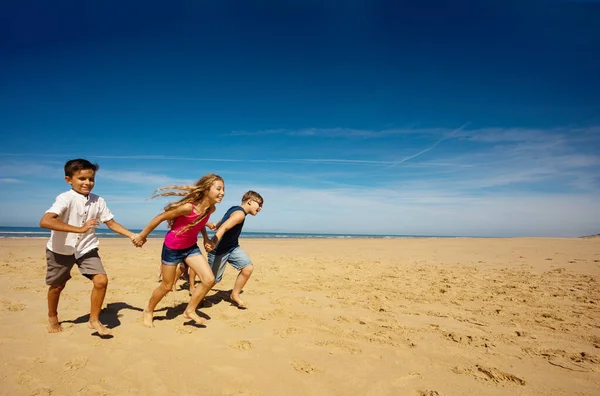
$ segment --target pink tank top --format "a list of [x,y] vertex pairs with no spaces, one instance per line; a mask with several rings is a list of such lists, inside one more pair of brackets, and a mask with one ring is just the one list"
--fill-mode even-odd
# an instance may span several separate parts
[[194,206],[191,202],[192,210],[190,214],[176,218],[173,225],[166,235],[165,237],[164,244],[171,249],[185,249],[190,247],[197,243],[199,233],[209,220],[210,214],[204,217],[198,224],[184,232],[178,234],[177,232],[198,219],[202,215],[195,212]]

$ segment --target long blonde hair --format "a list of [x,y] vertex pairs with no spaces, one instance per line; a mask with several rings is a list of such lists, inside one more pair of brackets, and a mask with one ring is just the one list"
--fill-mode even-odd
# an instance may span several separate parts
[[[178,201],[167,204],[164,208],[165,212],[189,203],[195,204],[201,201],[214,183],[217,181],[225,182],[220,176],[213,174],[207,174],[200,178],[194,185],[180,186],[168,186],[157,189],[150,199],[153,199],[158,197],[177,196],[183,196],[183,198]],[[177,232],[178,234],[186,231],[192,228],[215,210],[215,205],[212,203],[198,219]],[[167,221],[169,228],[173,226],[175,219],[171,219]]]

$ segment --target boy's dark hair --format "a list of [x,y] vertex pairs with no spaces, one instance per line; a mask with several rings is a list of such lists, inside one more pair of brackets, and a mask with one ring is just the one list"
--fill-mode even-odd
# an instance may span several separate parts
[[262,196],[258,193],[254,191],[250,190],[243,195],[242,199],[242,203],[248,200],[254,200],[258,201],[261,205],[264,203]]
[[65,176],[72,177],[74,173],[83,170],[93,170],[95,173],[99,169],[99,165],[84,159],[74,159],[66,162],[64,168]]

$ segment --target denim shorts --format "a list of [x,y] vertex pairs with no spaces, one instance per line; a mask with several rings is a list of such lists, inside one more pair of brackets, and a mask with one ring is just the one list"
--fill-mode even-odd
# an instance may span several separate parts
[[216,255],[214,251],[208,252],[208,261],[215,277],[215,282],[217,283],[221,281],[226,267],[226,263],[229,262],[232,266],[238,270],[240,270],[248,265],[251,265],[252,263],[249,257],[240,246],[236,246],[225,253]]
[[172,249],[163,244],[162,252],[161,257],[162,264],[167,265],[176,265],[180,263],[184,263],[184,261],[187,257],[194,256],[202,254],[197,244],[185,249]]

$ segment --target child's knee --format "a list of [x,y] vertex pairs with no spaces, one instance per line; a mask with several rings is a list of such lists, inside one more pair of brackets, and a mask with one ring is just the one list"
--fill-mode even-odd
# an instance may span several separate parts
[[250,264],[241,269],[241,271],[244,275],[249,276],[252,274],[253,270],[253,266],[254,265]]
[[92,281],[95,288],[106,288],[108,284],[108,278],[106,274],[97,274],[93,276]]
[[66,285],[67,284],[61,284],[59,285],[50,285],[49,288],[49,292],[56,293],[61,293],[64,289]]
[[215,284],[215,277],[213,273],[211,272],[205,276],[203,280],[202,278],[202,283],[207,285],[209,287],[213,287]]
[[175,282],[167,282],[163,280],[161,283],[160,287],[163,292],[166,293],[171,292]]

